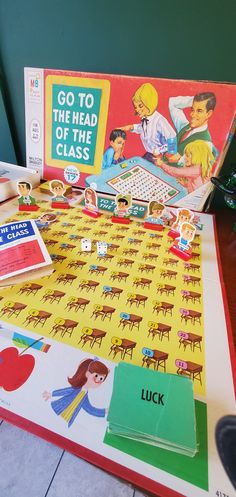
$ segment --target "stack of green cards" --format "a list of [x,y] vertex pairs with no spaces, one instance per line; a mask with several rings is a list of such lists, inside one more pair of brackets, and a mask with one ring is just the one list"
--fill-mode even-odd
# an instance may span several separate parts
[[162,373],[121,362],[116,368],[112,396],[108,416],[108,433],[132,439],[184,454],[193,457],[197,451],[196,432],[195,409],[193,394],[193,384],[190,379],[172,374]]

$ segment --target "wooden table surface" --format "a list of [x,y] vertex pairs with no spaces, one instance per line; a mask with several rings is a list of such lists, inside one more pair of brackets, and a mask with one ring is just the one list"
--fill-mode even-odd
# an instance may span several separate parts
[[233,231],[233,224],[236,223],[236,211],[229,209],[220,210],[215,212],[218,241],[223,276],[227,297],[228,306],[229,310],[233,336],[235,351],[236,349],[236,232]]

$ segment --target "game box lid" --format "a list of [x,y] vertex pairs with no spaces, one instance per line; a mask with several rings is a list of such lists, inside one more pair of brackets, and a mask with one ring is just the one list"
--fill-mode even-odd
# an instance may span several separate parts
[[118,193],[131,194],[134,199],[147,201],[156,200],[169,205],[182,206],[201,211],[212,188],[210,177],[218,174],[235,129],[235,119],[236,85],[206,81],[192,81],[78,72],[32,68],[25,68],[25,100],[27,163],[28,168],[39,168],[44,179],[60,179],[72,185],[84,188],[89,187],[93,188],[98,192],[116,195]]

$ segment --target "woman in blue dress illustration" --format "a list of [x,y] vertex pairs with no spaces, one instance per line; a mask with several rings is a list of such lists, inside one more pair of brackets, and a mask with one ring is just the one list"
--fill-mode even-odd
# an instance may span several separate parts
[[99,417],[105,417],[107,409],[94,407],[89,400],[88,393],[89,389],[95,389],[102,385],[102,383],[106,380],[109,370],[105,365],[96,358],[94,359],[86,359],[80,363],[76,372],[68,381],[71,386],[53,391],[50,395],[49,392],[44,392],[43,396],[45,400],[47,400],[52,397],[61,397],[51,402],[51,406],[55,413],[60,416],[68,423],[68,427],[70,427],[74,421],[81,409],[84,409],[88,414]]

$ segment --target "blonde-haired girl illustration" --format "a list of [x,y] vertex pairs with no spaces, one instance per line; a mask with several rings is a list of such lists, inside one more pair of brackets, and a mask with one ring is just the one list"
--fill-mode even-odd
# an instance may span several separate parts
[[195,140],[187,145],[184,150],[184,157],[185,163],[184,167],[177,168],[173,166],[166,165],[163,161],[159,166],[168,174],[176,178],[179,178],[179,181],[188,191],[189,194],[201,186],[210,179],[211,175],[212,167],[215,161],[215,158],[207,142],[202,140]]

